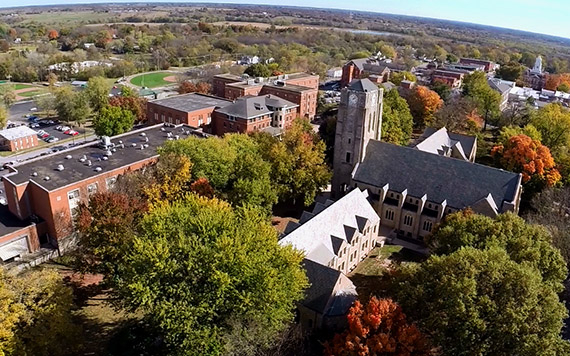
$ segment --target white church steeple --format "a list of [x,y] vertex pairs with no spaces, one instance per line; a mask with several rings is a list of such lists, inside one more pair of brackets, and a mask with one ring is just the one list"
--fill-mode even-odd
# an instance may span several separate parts
[[540,55],[538,56],[537,57],[534,66],[531,72],[534,73],[538,74],[542,74],[542,59]]

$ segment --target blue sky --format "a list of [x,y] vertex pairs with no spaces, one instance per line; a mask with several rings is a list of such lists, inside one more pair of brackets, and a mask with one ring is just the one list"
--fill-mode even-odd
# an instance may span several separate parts
[[[243,1],[235,0],[227,0],[215,1],[201,0],[197,2],[232,3],[247,3],[281,5],[306,6],[360,10],[400,14],[446,19],[483,24],[549,34],[570,38],[570,1],[566,0],[348,0],[247,0]],[[14,6],[37,5],[108,2],[103,0],[2,0],[0,6]],[[155,1],[145,0],[149,2],[172,2],[177,0]],[[126,1],[122,0],[110,1],[115,2],[133,2],[137,0]]]

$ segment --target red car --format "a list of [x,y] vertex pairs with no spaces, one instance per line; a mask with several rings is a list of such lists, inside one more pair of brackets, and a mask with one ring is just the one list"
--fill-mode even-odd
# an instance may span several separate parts
[[41,134],[41,136],[39,137],[44,138],[51,136],[47,133],[43,133],[45,134]]
[[68,135],[75,136],[79,134],[77,131],[72,130],[68,133],[70,134]]

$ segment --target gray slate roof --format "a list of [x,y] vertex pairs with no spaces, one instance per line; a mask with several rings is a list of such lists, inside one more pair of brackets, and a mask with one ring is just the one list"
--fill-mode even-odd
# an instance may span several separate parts
[[378,90],[378,86],[376,85],[371,81],[367,78],[363,78],[365,79],[356,79],[352,81],[349,85],[349,89],[355,91],[362,91],[367,92],[376,91]]
[[514,86],[514,82],[506,81],[496,78],[491,78],[489,79],[488,80],[488,84],[502,95],[509,92]]
[[500,211],[503,201],[514,201],[521,179],[520,174],[510,172],[466,161],[446,157],[418,150],[414,148],[399,146],[375,140],[371,140],[368,145],[365,158],[356,169],[353,180],[378,187],[382,187],[389,183],[389,190],[401,192],[407,189],[408,194],[415,197],[421,197],[426,193],[428,200],[438,203],[447,200],[447,205],[459,209],[470,206],[491,194],[496,205]]
[[[329,316],[344,315],[348,310],[356,298],[356,293],[350,288],[337,294],[333,293],[338,280],[342,277],[342,273],[334,269],[309,260],[305,259],[303,263],[310,286],[306,291],[305,298],[302,304],[306,307],[319,313]],[[333,299],[327,309],[327,306],[332,297]]]
[[246,119],[273,113],[274,108],[293,108],[298,107],[298,105],[273,95],[266,95],[262,96],[251,96],[239,98],[233,103],[217,110],[217,112],[230,116]]
[[172,109],[184,112],[190,112],[202,109],[214,107],[224,107],[233,103],[228,100],[198,93],[190,93],[186,94],[178,95],[163,99],[154,100],[150,101],[151,103]]

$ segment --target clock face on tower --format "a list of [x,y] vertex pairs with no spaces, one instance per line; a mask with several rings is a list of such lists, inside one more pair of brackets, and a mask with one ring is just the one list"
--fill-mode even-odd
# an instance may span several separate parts
[[349,105],[352,106],[356,106],[358,102],[358,98],[356,94],[350,94],[349,99]]

